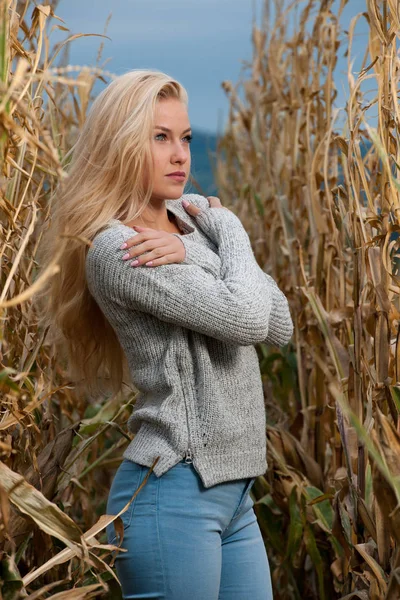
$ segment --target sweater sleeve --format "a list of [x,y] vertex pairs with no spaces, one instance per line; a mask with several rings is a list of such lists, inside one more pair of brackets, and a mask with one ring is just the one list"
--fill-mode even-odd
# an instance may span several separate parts
[[247,233],[234,213],[223,208],[214,208],[202,211],[196,218],[197,225],[217,244],[221,261],[221,279],[195,264],[175,263],[153,267],[132,267],[121,259],[120,244],[135,235],[131,228],[125,226],[109,228],[96,236],[86,258],[86,273],[89,290],[96,300],[103,302],[109,299],[129,309],[149,313],[166,322],[185,327],[220,340],[245,345],[252,345],[265,340],[268,335],[272,305],[272,289],[255,259]]
[[264,343],[276,346],[283,346],[289,343],[292,337],[294,329],[294,326],[291,315],[288,301],[285,295],[279,288],[274,279],[268,274],[262,271],[263,274],[271,286],[272,298],[272,306],[271,310],[268,334],[263,341]]
[[[269,284],[271,288],[272,299],[272,303],[267,337],[261,341],[274,346],[283,346],[289,343],[293,335],[294,327],[287,299],[273,278],[259,267],[259,271]],[[190,238],[178,235],[177,237],[181,240],[185,247],[186,254],[183,262],[201,264],[202,268],[209,269],[205,257],[199,255],[199,246],[193,242]],[[193,204],[204,211],[215,210],[210,208],[208,200],[202,196],[197,194],[186,194],[185,198]],[[247,245],[247,250],[253,257],[254,255],[251,245]],[[237,225],[243,227],[243,225],[239,219]],[[236,240],[232,239],[233,243]]]
[[[270,287],[272,304],[269,321],[268,333],[264,340],[260,340],[264,343],[279,347],[284,346],[289,343],[293,335],[294,327],[287,299],[285,295],[279,288],[277,284],[273,278],[259,267],[258,262],[259,273],[266,281]],[[186,254],[183,263],[190,263],[200,264],[203,269],[214,271],[211,263],[209,267],[206,258],[201,252],[201,248],[189,238],[182,236],[178,236],[185,247]],[[251,258],[255,256],[250,244],[246,249]],[[232,238],[230,241],[235,242],[237,238]]]

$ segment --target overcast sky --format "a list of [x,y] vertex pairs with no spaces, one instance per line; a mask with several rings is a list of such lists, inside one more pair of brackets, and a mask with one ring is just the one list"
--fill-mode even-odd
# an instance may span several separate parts
[[[107,34],[112,40],[105,39],[103,59],[110,59],[105,68],[117,74],[138,68],[152,68],[164,71],[179,80],[187,89],[189,96],[189,116],[192,126],[210,132],[221,133],[228,114],[228,100],[220,85],[223,80],[237,81],[244,63],[251,60],[252,53],[251,34],[253,15],[260,24],[263,0],[114,0],[60,0],[55,13],[64,20],[72,33],[103,33],[105,23],[111,11],[112,15]],[[101,37],[89,37],[75,40],[70,44],[70,65],[94,64]],[[336,70],[336,83],[339,94],[337,105],[344,106],[343,85],[346,85],[346,59],[340,57]],[[351,17],[365,10],[365,0],[350,0],[344,11],[342,22],[344,28],[348,27]],[[360,23],[353,54],[361,57],[367,42],[365,20]],[[53,32],[51,40],[64,39],[68,34],[64,32]]]

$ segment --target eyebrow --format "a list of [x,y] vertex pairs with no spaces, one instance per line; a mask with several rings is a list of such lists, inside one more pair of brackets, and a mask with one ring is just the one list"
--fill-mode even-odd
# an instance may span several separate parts
[[[163,126],[157,126],[156,124],[155,128],[157,128],[167,132],[171,133],[171,130]],[[187,133],[185,132],[191,131],[192,128],[190,126],[189,128],[182,132],[183,133]]]

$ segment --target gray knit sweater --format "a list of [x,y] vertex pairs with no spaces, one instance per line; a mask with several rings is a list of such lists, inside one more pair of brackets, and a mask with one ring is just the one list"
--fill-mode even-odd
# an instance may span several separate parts
[[[184,194],[179,200],[166,200],[166,208],[176,217],[183,234],[175,234],[184,244],[186,254],[184,262],[152,267],[133,267],[121,257],[127,250],[120,250],[120,244],[138,233],[114,218],[95,237],[86,258],[86,274],[89,290],[115,331],[127,357],[132,381],[139,393],[133,412],[128,421],[128,430],[135,435],[122,456],[149,468],[159,456],[153,472],[159,477],[184,458],[193,464],[206,488],[225,481],[264,474],[267,468],[266,449],[266,415],[258,356],[254,344],[261,342],[281,346],[288,343],[294,331],[287,300],[273,279],[262,270],[257,263],[247,234],[238,217],[232,212],[223,208],[211,208],[206,198],[196,194]],[[184,198],[203,210],[198,217],[191,217],[181,204]]]

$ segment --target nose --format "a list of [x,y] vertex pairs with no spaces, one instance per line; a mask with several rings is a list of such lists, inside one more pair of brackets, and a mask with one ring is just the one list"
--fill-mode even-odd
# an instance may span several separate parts
[[173,146],[171,154],[171,163],[177,163],[182,164],[186,163],[190,155],[190,150],[189,145],[183,146],[181,142],[176,142]]

